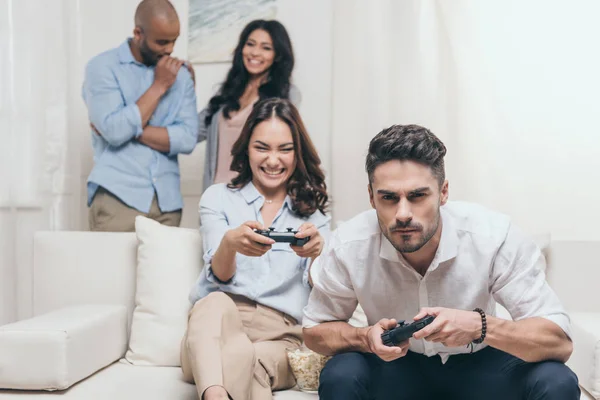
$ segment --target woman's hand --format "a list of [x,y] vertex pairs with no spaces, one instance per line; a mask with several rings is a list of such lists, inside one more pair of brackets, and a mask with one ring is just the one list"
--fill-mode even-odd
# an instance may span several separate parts
[[236,228],[228,231],[225,235],[224,239],[227,245],[238,253],[252,257],[259,257],[263,255],[272,248],[272,244],[276,242],[272,239],[261,235],[253,231],[255,229],[264,229],[261,223],[254,221],[248,221]]
[[290,246],[297,255],[301,257],[311,258],[313,259],[319,256],[323,250],[324,244],[324,238],[320,234],[318,230],[314,224],[310,223],[304,223],[299,227],[298,232],[295,236],[297,238],[303,238],[310,237],[310,240],[302,246]]

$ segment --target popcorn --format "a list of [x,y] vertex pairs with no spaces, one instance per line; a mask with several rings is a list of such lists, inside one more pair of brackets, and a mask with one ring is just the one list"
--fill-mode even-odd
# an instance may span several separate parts
[[302,348],[288,349],[287,354],[290,366],[297,382],[298,388],[303,391],[317,392],[319,385],[319,379],[320,373],[326,363],[331,357],[318,354],[305,347]]

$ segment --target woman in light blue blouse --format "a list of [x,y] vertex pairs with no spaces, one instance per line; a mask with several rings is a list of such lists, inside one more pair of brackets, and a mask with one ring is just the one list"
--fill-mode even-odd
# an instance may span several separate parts
[[[206,190],[200,202],[201,230],[203,237],[205,266],[190,296],[194,305],[189,317],[188,330],[182,344],[182,365],[186,379],[196,383],[199,397],[205,399],[272,399],[272,390],[291,388],[295,382],[287,361],[286,349],[299,347],[302,341],[300,321],[310,293],[310,268],[312,261],[320,254],[329,235],[329,217],[325,215],[328,199],[323,172],[320,167],[320,159],[296,109],[290,101],[282,99],[267,99],[256,104],[232,150],[233,160],[230,168],[239,174],[228,184],[214,184]],[[297,230],[296,238],[311,238],[302,246],[292,246],[286,243],[280,243],[256,233],[253,229],[265,229],[270,227],[276,231]]]

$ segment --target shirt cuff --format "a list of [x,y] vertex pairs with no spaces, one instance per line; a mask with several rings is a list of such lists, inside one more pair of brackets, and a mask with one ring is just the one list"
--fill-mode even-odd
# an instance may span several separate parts
[[225,281],[220,280],[214,273],[211,266],[208,266],[207,271],[207,279],[212,282],[221,285],[229,285],[233,283],[234,277],[235,275],[230,278],[229,280]]
[[211,250],[207,250],[203,256],[206,274],[206,279],[210,282],[219,285],[230,285],[234,283],[235,279],[235,274],[227,281],[223,281],[218,278],[214,273],[212,267],[212,259],[214,255],[215,251]]
[[185,131],[189,128],[182,124],[174,124],[166,127],[168,133],[169,141],[169,155],[172,156],[183,153],[184,154],[191,153],[198,142],[196,136],[191,139],[189,133]]
[[133,127],[135,132],[134,133],[135,138],[137,139],[141,136],[143,132],[142,121],[141,113],[137,104],[134,104],[129,107],[131,107],[131,111],[129,114],[129,120]]
[[305,328],[311,328],[317,326],[321,324],[321,322],[318,322],[311,319],[306,315],[306,310],[305,310],[302,321],[302,327]]

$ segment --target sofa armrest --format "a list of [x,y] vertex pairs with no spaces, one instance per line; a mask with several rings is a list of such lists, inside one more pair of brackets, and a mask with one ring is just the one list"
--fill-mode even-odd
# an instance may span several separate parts
[[122,357],[127,349],[127,315],[125,306],[113,305],[83,305],[64,308],[39,316],[0,327],[0,388],[9,389],[44,390],[63,390]]
[[577,312],[570,313],[572,329],[572,337],[574,349],[572,355],[567,364],[577,375],[581,386],[587,390],[595,399],[600,399],[600,312]]

